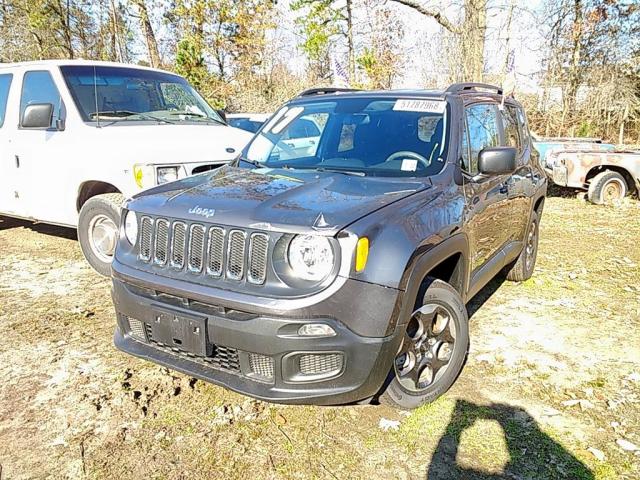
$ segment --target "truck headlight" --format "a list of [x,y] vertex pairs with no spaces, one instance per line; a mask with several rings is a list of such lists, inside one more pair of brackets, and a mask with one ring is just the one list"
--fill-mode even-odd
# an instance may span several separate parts
[[159,185],[177,180],[179,173],[179,167],[174,166],[170,167],[157,167],[157,184]]
[[131,245],[133,246],[136,244],[138,233],[138,228],[137,217],[134,211],[129,210],[125,216],[124,229],[125,236]]
[[334,254],[332,246],[329,240],[324,237],[313,235],[298,235],[292,239],[289,246],[288,253],[288,261],[294,274],[298,277],[305,280],[318,281],[322,280],[330,274],[334,266]]

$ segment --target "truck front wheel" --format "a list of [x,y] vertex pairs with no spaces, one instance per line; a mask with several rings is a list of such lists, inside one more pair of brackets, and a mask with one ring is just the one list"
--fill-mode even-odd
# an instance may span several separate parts
[[78,226],[78,237],[82,251],[89,264],[100,274],[104,276],[110,276],[110,267],[118,237],[122,206],[124,198],[121,193],[109,193],[95,196],[86,201],[80,210]]
[[587,196],[590,202],[596,204],[608,204],[621,199],[627,195],[628,187],[625,179],[620,173],[610,170],[604,170],[591,179]]

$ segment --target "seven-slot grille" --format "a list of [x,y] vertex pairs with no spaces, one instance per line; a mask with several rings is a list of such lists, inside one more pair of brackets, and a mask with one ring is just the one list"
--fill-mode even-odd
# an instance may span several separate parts
[[170,221],[162,218],[154,219],[144,215],[140,220],[139,257],[141,261],[180,270],[186,269],[193,273],[203,273],[208,276],[217,277],[225,277],[230,280],[239,281],[246,277],[247,281],[254,284],[263,284],[266,280],[268,260],[269,238],[267,234],[256,232],[249,235],[244,230],[236,229],[227,230],[218,226],[208,226],[196,223],[188,225],[181,221]]

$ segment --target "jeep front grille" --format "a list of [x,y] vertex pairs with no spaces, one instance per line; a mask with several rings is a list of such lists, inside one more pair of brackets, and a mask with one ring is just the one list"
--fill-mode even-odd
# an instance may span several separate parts
[[246,280],[250,283],[260,285],[265,282],[268,268],[269,248],[269,235],[259,232],[249,233],[241,229],[227,230],[220,226],[209,226],[197,223],[190,224],[180,221],[173,221],[162,218],[155,219],[144,215],[140,221],[140,241],[139,259],[145,263],[152,263],[160,267],[170,267],[175,271],[186,270],[191,273],[216,278],[224,278],[235,281]]

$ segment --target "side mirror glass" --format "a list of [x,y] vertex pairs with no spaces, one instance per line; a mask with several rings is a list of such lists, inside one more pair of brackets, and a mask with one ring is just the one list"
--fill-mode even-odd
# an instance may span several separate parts
[[512,147],[492,147],[490,148],[485,148],[480,152],[478,160],[478,168],[480,173],[489,175],[492,174],[503,174],[513,172],[516,168],[516,148]]
[[25,107],[20,124],[22,128],[47,129],[51,127],[54,108],[53,104],[47,103],[40,104],[30,104]]

